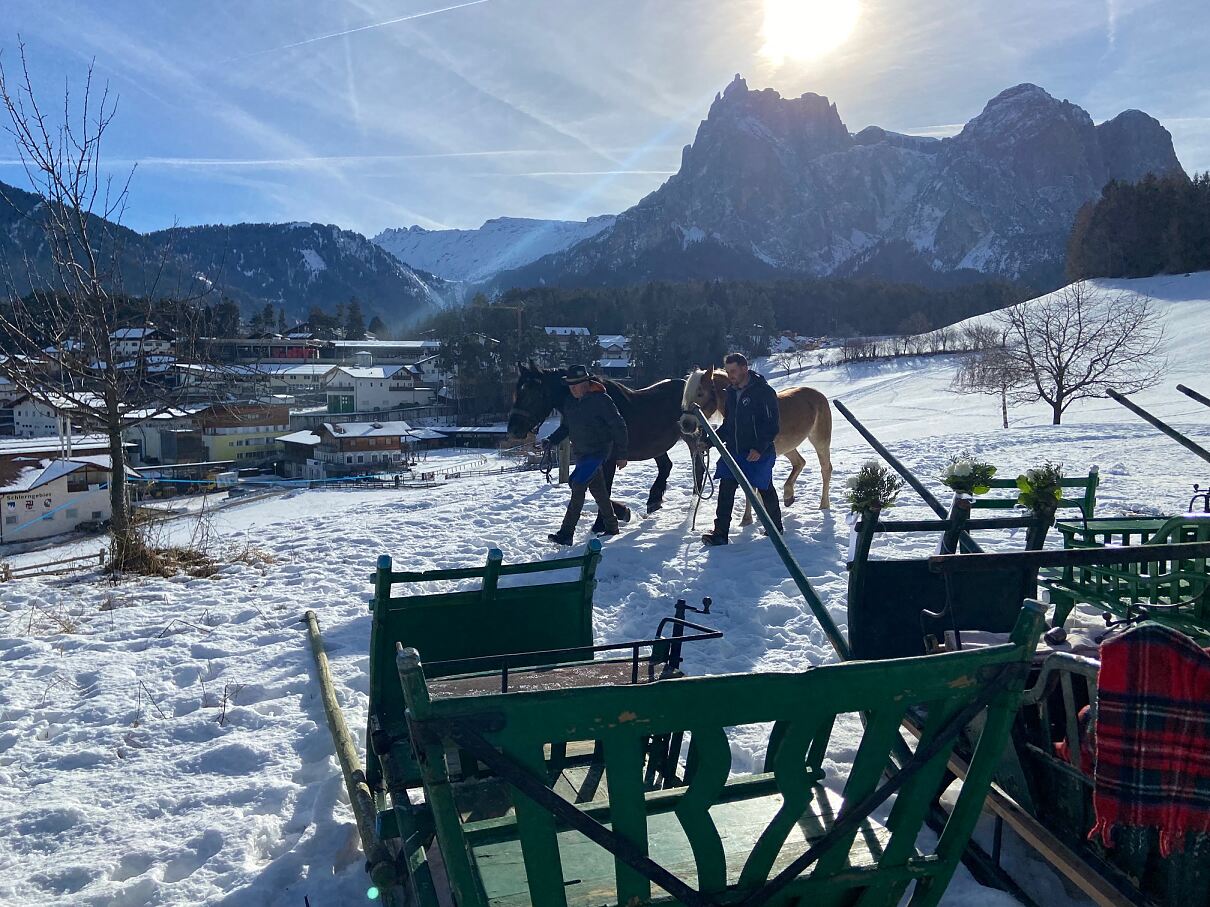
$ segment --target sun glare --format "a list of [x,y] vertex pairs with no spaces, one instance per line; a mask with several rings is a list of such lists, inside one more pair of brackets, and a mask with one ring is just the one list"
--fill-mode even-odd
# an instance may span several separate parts
[[855,28],[860,12],[860,0],[764,0],[763,55],[777,66],[789,59],[800,61],[815,59],[831,51],[849,38]]

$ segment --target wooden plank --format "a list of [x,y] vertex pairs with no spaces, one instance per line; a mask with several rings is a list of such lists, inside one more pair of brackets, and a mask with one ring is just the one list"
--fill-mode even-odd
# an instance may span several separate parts
[[[1099,907],[1137,907],[1137,902],[1120,891],[1096,871],[1074,851],[1066,845],[1028,813],[997,784],[992,782],[985,806],[998,816],[1059,873],[1074,884]],[[961,780],[965,780],[969,766],[961,756],[952,753],[949,760],[949,769]],[[904,722],[904,727],[919,738],[920,730],[911,720]]]
[[1210,557],[1210,542],[1188,542],[1184,543],[1145,545],[1117,548],[1105,547],[1014,552],[953,555],[935,555],[928,557],[931,571],[941,573],[966,572],[984,572],[1011,567],[1036,567],[1095,566],[1119,564],[1145,564],[1166,561]]

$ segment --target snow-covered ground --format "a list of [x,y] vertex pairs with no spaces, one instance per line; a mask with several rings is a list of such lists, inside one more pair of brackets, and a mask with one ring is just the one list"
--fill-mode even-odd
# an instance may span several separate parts
[[[488,546],[502,547],[507,561],[556,555],[544,538],[560,518],[567,494],[535,472],[455,481],[435,489],[296,491],[218,511],[208,518],[214,544],[239,557],[211,579],[174,578],[110,583],[95,575],[0,584],[0,903],[77,905],[224,904],[342,905],[363,902],[366,885],[356,835],[315,688],[301,615],[309,607],[319,612],[342,705],[359,735],[367,705],[368,577],[383,552],[412,569],[482,564]],[[1100,513],[1139,508],[1184,509],[1192,482],[1210,479],[1210,467],[1109,400],[1078,404],[1062,427],[1052,427],[1044,409],[1015,411],[1011,429],[1000,430],[997,400],[951,394],[952,358],[932,358],[817,368],[774,379],[776,385],[812,384],[848,406],[940,495],[936,474],[950,454],[970,449],[1011,475],[1050,458],[1077,474],[1098,463],[1103,472]],[[767,541],[751,528],[738,531],[730,547],[704,551],[686,522],[692,502],[687,457],[681,447],[664,511],[636,521],[607,543],[596,594],[595,631],[600,642],[648,635],[678,597],[715,599],[711,622],[727,635],[691,651],[690,672],[788,671],[832,660],[831,649]],[[833,511],[818,512],[818,470],[811,460],[786,519],[788,543],[838,624],[845,627],[845,478],[872,454],[854,431],[835,415]],[[1173,390],[1178,380],[1206,392],[1204,348],[1210,333],[1210,274],[1126,282],[1156,298],[1168,327],[1171,360],[1165,382],[1137,399],[1205,443],[1210,440],[1210,412]],[[947,895],[945,904],[1012,904],[1007,895],[979,888],[962,869]],[[634,464],[617,475],[616,496],[640,505],[655,472],[649,464]],[[1013,863],[1047,905],[1067,903],[1061,886],[1019,853]],[[736,771],[752,768],[762,749],[764,730],[744,727],[731,736]],[[15,565],[97,548],[92,538],[11,558]],[[880,542],[884,553],[925,553],[936,540],[899,538]],[[842,733],[832,756],[841,776],[856,738]],[[929,512],[906,490],[897,517],[925,516]],[[195,517],[163,524],[171,536],[191,535]],[[699,534],[713,518],[708,502],[697,520]]]

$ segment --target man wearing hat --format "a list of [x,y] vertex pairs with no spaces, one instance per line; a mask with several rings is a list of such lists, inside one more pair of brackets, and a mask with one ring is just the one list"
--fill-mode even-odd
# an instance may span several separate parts
[[627,465],[628,434],[626,425],[602,383],[591,376],[584,365],[571,367],[563,380],[568,385],[572,398],[563,408],[561,426],[542,443],[546,446],[556,446],[569,437],[576,467],[570,475],[571,497],[560,530],[547,536],[553,542],[563,545],[573,544],[575,529],[581,514],[587,492],[591,493],[598,508],[598,524],[603,535],[617,535],[618,521],[612,507],[602,468],[609,459],[614,459],[619,470]]
[[[730,385],[727,390],[724,420],[717,432],[745,476],[757,492],[778,531],[783,531],[780,503],[772,485],[772,473],[776,455],[774,441],[780,430],[779,404],[776,392],[761,375],[750,369],[746,357],[739,353],[730,353],[723,359]],[[738,482],[721,458],[716,469],[715,478],[719,481],[716,519],[713,531],[702,536],[703,543],[712,546],[727,544]]]

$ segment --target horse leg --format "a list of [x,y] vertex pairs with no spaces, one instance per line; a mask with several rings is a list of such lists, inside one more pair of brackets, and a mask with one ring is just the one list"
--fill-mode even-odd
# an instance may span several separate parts
[[783,502],[787,508],[795,502],[795,483],[806,465],[806,461],[797,449],[790,449],[785,455],[791,464],[791,471],[784,485],[783,492]]
[[743,516],[740,523],[741,527],[750,525],[754,522],[752,513],[751,504],[746,495],[745,496],[745,508]]
[[830,440],[825,438],[818,439],[808,437],[817,454],[819,461],[822,487],[820,509],[830,509],[829,495],[832,472],[832,465],[830,459]]
[[657,511],[662,507],[663,499],[667,485],[667,480],[672,468],[672,462],[670,457],[666,452],[655,458],[657,469],[657,477],[650,490],[646,508],[649,515]]

